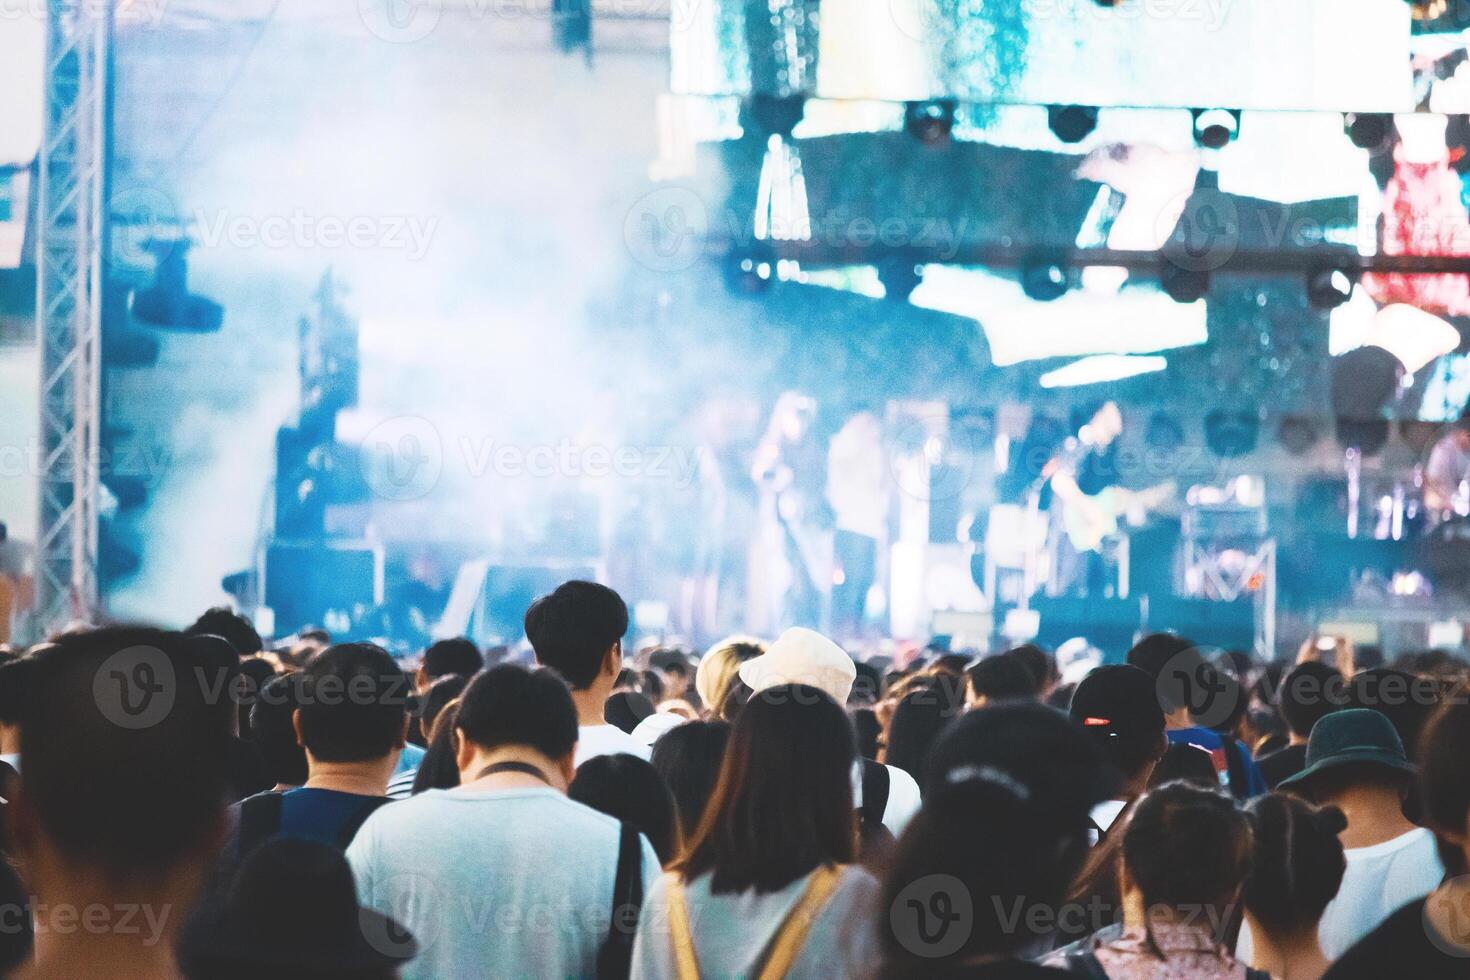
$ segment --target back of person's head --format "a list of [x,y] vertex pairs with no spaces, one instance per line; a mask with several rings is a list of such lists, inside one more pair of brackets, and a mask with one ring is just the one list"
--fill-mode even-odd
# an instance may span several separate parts
[[1021,663],[1032,676],[1034,686],[1033,695],[1039,698],[1044,697],[1060,680],[1060,673],[1055,657],[1048,651],[1033,643],[1026,643],[1007,651],[1007,655]]
[[963,706],[955,685],[942,678],[936,678],[911,687],[894,708],[887,735],[884,762],[922,779],[930,749],[949,722],[960,714]]
[[157,881],[192,861],[206,861],[222,830],[229,735],[218,722],[218,702],[229,704],[228,695],[200,683],[192,638],[178,633],[139,628],[114,627],[65,635],[35,654],[21,716],[21,753],[24,760],[20,794],[9,809],[14,839],[22,855],[44,837],[67,864],[97,872],[114,881]]
[[534,601],[526,612],[524,624],[526,635],[534,650],[538,664],[556,669],[574,690],[587,690],[601,673],[606,657],[628,630],[628,610],[623,600],[615,591],[598,583],[574,580],[563,584],[551,593]]
[[570,759],[578,739],[577,713],[566,683],[556,672],[544,669],[531,670],[515,665],[501,665],[482,672],[471,681],[461,698],[455,726],[463,738],[484,751],[510,746],[530,748],[553,761]]
[[630,734],[645,719],[656,712],[655,706],[648,697],[636,691],[622,690],[611,694],[604,705],[604,720],[620,730]]
[[276,785],[299,786],[306,781],[308,774],[306,754],[297,738],[293,718],[299,704],[300,674],[273,676],[261,688],[250,710],[249,735],[264,764],[268,778]]
[[649,651],[647,658],[648,668],[663,673],[676,675],[686,679],[691,672],[690,657],[685,651],[677,647],[667,646],[661,646]]
[[1440,686],[1434,678],[1391,668],[1380,667],[1357,672],[1346,685],[1345,706],[1377,710],[1388,718],[1399,735],[1407,754],[1412,758],[1417,751],[1422,731],[1441,700]]
[[1464,748],[1470,744],[1470,683],[1454,690],[1430,720],[1421,736],[1419,784],[1424,820],[1438,838],[1441,858],[1451,875],[1470,874],[1470,842],[1466,836],[1470,820],[1470,766],[1465,765]]
[[190,667],[190,682],[199,683],[212,693],[209,699],[213,705],[218,724],[228,733],[237,733],[240,719],[239,708],[248,700],[244,697],[241,660],[230,643],[215,634],[198,634],[189,637],[188,643],[193,655],[193,662]]
[[446,705],[460,697],[467,686],[472,675],[450,673],[438,677],[418,699],[417,706],[421,734],[427,740],[431,734],[436,720]]
[[690,839],[704,815],[708,802],[713,792],[731,732],[730,724],[717,720],[687,722],[672,729],[657,740],[652,747],[651,763],[664,779],[672,793],[683,838]]
[[871,707],[850,708],[850,715],[854,729],[859,757],[877,761],[882,734],[882,726],[875,709]]
[[1078,684],[1069,709],[1070,715],[1093,740],[1105,758],[1127,779],[1139,778],[1152,767],[1166,749],[1165,720],[1157,698],[1153,679],[1141,669],[1124,664],[1100,666],[1088,673]]
[[242,659],[239,664],[241,695],[238,700],[239,722],[239,734],[243,737],[250,737],[250,714],[261,690],[276,674],[274,665],[263,657],[256,656]]
[[862,661],[854,661],[855,675],[852,688],[847,699],[848,705],[864,707],[874,705],[881,695],[883,686],[883,674],[880,668],[874,664]]
[[431,681],[452,674],[457,674],[468,678],[478,672],[484,665],[483,655],[475,643],[468,639],[462,637],[438,640],[426,648],[421,659],[421,670],[424,678]]
[[1213,925],[1227,922],[1249,871],[1253,846],[1250,822],[1235,800],[1222,792],[1176,781],[1151,790],[1136,803],[1123,834],[1124,880],[1136,888],[1149,914],[1189,914],[1211,909],[1214,914],[1193,919]]
[[694,687],[701,701],[706,707],[713,709],[721,703],[730,684],[738,675],[739,665],[758,656],[765,652],[765,644],[756,638],[742,635],[735,635],[723,639],[710,648],[699,662],[695,672]]
[[775,892],[823,865],[851,863],[856,853],[856,818],[851,781],[855,752],[852,730],[845,711],[825,693],[807,684],[774,685],[750,697],[735,723],[711,799],[685,853],[676,867],[687,882],[710,872],[714,893]]
[[314,656],[302,671],[298,719],[301,741],[310,756],[319,761],[346,763],[380,759],[402,747],[411,692],[410,679],[385,650],[369,643],[349,643],[331,647]]
[[[1112,791],[1096,748],[1076,724],[1054,710],[1035,703],[1011,702],[964,714],[948,728],[934,749],[924,805],[899,839],[883,887],[881,931],[887,973],[929,976],[945,964],[967,962],[982,956],[1007,956],[1029,947],[1049,929],[1058,904],[1088,848],[1089,811]],[[959,909],[958,901],[972,909],[972,924],[958,948],[934,950],[933,922],[917,918],[935,909]]]
[[259,655],[265,649],[262,639],[248,618],[226,607],[214,607],[202,614],[185,632],[190,635],[214,635],[225,639],[241,658]]
[[449,789],[460,785],[460,772],[458,767],[457,720],[461,701],[455,700],[447,704],[428,733],[428,744],[415,775],[411,792],[415,795],[431,789]]
[[1220,785],[1220,777],[1210,753],[1200,747],[1182,742],[1169,744],[1151,772],[1149,782],[1150,789],[1172,782],[1180,781],[1206,789],[1217,789]]
[[1279,710],[1291,732],[1301,738],[1306,738],[1317,721],[1327,714],[1343,706],[1347,697],[1343,676],[1337,669],[1317,661],[1309,661],[1294,666],[1282,679],[1277,698]]
[[1011,651],[983,658],[970,664],[965,672],[970,701],[977,703],[990,703],[1001,700],[1035,698],[1038,688],[1035,675],[1022,661],[1015,651]]
[[594,757],[580,765],[567,791],[570,798],[634,827],[646,837],[662,865],[673,859],[678,834],[675,816],[675,802],[667,782],[651,763],[630,754],[621,753]]
[[1347,827],[1346,817],[1336,807],[1318,808],[1285,793],[1272,793],[1251,801],[1246,807],[1253,826],[1254,853],[1243,896],[1246,909],[1259,927],[1276,936],[1289,937],[1315,932],[1321,916],[1339,889],[1347,864],[1339,834]]
[[1193,723],[1227,731],[1243,716],[1248,702],[1248,691],[1234,677],[1219,670],[1192,641],[1174,634],[1159,633],[1143,637],[1127,654],[1127,663],[1143,670],[1154,679],[1159,704],[1167,716],[1186,710]]

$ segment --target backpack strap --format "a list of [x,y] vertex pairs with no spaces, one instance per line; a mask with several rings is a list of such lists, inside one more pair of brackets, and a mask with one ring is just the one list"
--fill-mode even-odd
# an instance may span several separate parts
[[268,792],[249,797],[240,803],[237,853],[242,859],[258,846],[278,833],[281,823],[283,804],[283,794],[274,792]]
[[823,865],[812,874],[801,897],[785,918],[774,939],[768,957],[758,976],[759,980],[783,980],[806,943],[810,931],[817,916],[826,905],[841,878],[841,871],[833,865]]
[[669,880],[667,893],[671,944],[674,955],[676,980],[699,980],[700,973],[694,948],[683,884],[678,875],[672,875]]
[[597,975],[599,980],[626,980],[630,972],[634,939],[643,898],[643,858],[640,833],[637,828],[627,823],[621,823],[618,854],[613,893],[609,932],[599,952]]
[[863,823],[870,826],[881,825],[891,792],[891,776],[886,765],[864,758],[862,762],[862,802],[859,811]]

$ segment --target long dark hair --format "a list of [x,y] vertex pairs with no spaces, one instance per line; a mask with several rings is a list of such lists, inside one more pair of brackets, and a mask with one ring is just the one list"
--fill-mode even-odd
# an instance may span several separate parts
[[[1248,818],[1234,799],[1221,792],[1182,782],[1170,782],[1146,793],[1134,807],[1123,834],[1123,873],[1138,888],[1148,913],[1191,914],[1210,909],[1214,913],[1201,921],[1226,928],[1236,917],[1237,903],[1252,861],[1253,835]],[[1151,949],[1162,957],[1149,932]],[[1225,937],[1221,934],[1214,937],[1218,943]]]
[[686,882],[710,872],[713,893],[775,892],[824,865],[851,863],[856,856],[856,823],[850,775],[855,758],[854,736],[846,713],[828,695],[811,686],[794,684],[774,687],[752,696],[736,720],[712,796],[685,852],[674,867]]
[[457,763],[457,721],[461,701],[455,700],[448,703],[439,713],[435,721],[429,744],[419,766],[412,785],[412,794],[416,795],[431,789],[450,789],[460,785],[460,775]]
[[691,839],[705,812],[714,790],[732,727],[722,720],[686,722],[667,732],[654,743],[650,762],[667,782],[676,804],[678,824],[682,841]]

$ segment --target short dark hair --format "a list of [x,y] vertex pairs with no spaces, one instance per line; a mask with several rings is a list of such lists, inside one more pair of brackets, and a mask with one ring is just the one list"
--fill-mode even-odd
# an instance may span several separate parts
[[1034,693],[1039,697],[1041,693],[1052,686],[1060,680],[1060,674],[1055,657],[1050,653],[1034,643],[1026,643],[1006,651],[1006,655],[1012,657],[1026,667],[1034,681]]
[[1375,709],[1388,718],[1399,735],[1407,755],[1413,759],[1420,745],[1421,732],[1442,700],[1440,684],[1437,679],[1387,667],[1359,670],[1346,684],[1345,707]]
[[1035,698],[1039,689],[1035,674],[1013,650],[978,660],[968,666],[965,672],[969,687],[975,696],[984,696],[991,700],[1026,698]]
[[635,828],[646,837],[661,863],[666,863],[673,858],[676,838],[675,803],[667,782],[651,763],[628,753],[595,756],[581,765],[568,789],[569,798],[613,817]]
[[263,652],[264,645],[261,637],[247,617],[226,607],[211,607],[184,631],[190,635],[213,635],[221,637],[230,643],[240,657],[253,656]]
[[460,674],[468,679],[484,667],[484,656],[474,642],[462,637],[435,641],[424,651],[421,661],[421,667],[426,678],[434,679],[451,674]]
[[703,816],[717,779],[732,729],[730,724],[719,720],[691,721],[673,728],[653,743],[651,763],[667,782],[673,795],[683,837],[690,838]]
[[1346,869],[1344,849],[1338,835],[1348,826],[1344,814],[1335,807],[1319,808],[1285,793],[1272,793],[1251,801],[1246,807],[1254,828],[1254,855],[1243,895],[1247,909],[1262,926],[1279,936],[1289,936],[1316,927],[1329,902],[1336,896]]
[[854,737],[846,712],[823,692],[806,684],[778,685],[753,695],[736,720],[715,787],[703,817],[676,869],[686,882],[710,872],[712,894],[752,891],[762,894],[778,891],[822,865],[852,863],[856,854],[856,821],[851,776],[855,756]]
[[1233,677],[1220,671],[1191,640],[1171,633],[1155,633],[1143,638],[1127,653],[1127,663],[1143,670],[1154,679],[1161,708],[1167,715],[1186,708],[1193,719],[1212,718],[1221,723],[1237,719],[1245,711],[1247,696],[1241,684]]
[[300,673],[273,677],[263,684],[250,710],[249,729],[250,737],[264,764],[268,778],[275,784],[299,787],[307,780],[308,772],[305,751],[297,740],[292,718],[300,703],[299,690],[301,677]]
[[577,713],[565,681],[554,671],[543,669],[531,670],[515,665],[500,665],[482,672],[473,679],[462,696],[456,726],[464,738],[483,749],[514,745],[531,747],[551,759],[561,759],[572,753],[578,739]]
[[575,690],[587,689],[596,678],[608,650],[624,636],[628,629],[628,608],[616,591],[598,583],[574,580],[563,584],[550,594],[536,599],[528,609],[524,621],[526,635],[535,652],[538,663],[556,669]]
[[1343,676],[1337,669],[1318,661],[1308,661],[1295,666],[1283,677],[1277,696],[1279,711],[1291,732],[1300,737],[1307,737],[1318,720],[1344,706],[1347,696]]
[[358,762],[381,758],[395,749],[403,731],[410,694],[410,679],[386,651],[370,643],[349,643],[332,646],[312,657],[302,671],[299,714],[302,744],[315,759],[334,762]]
[[1421,791],[1425,821],[1439,836],[1441,856],[1452,874],[1461,875],[1469,872],[1462,848],[1447,839],[1445,834],[1461,836],[1470,816],[1470,768],[1465,765],[1462,753],[1470,740],[1470,684],[1461,684],[1445,701],[1428,723],[1421,739],[1419,787]]
[[68,634],[36,652],[21,719],[22,797],[49,839],[70,860],[95,868],[118,881],[156,880],[203,850],[224,815],[229,734],[218,722],[216,693],[197,682],[195,653],[189,636],[146,628],[112,627]]

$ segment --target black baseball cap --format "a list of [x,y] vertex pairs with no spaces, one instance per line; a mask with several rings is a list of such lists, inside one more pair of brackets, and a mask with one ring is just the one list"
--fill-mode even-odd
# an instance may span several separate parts
[[1165,730],[1165,719],[1159,703],[1154,678],[1139,667],[1120,664],[1097,667],[1088,673],[1076,687],[1069,710],[1071,716],[1089,735],[1128,737],[1155,735]]

